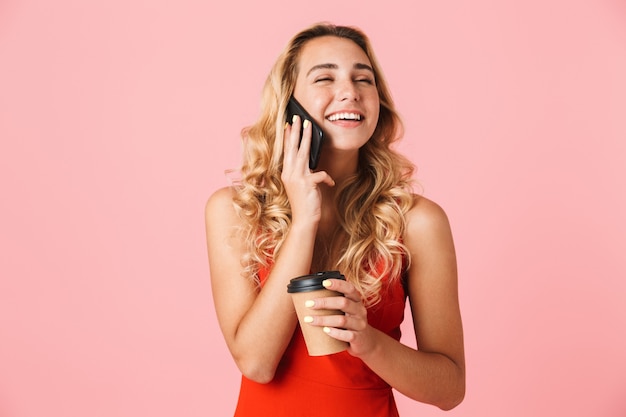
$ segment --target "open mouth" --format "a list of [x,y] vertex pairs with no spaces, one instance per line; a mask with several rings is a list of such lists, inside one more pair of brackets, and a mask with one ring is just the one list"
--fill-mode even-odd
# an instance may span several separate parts
[[360,114],[356,113],[351,113],[345,112],[343,113],[336,113],[329,116],[326,118],[330,121],[347,120],[354,121],[358,121],[362,120],[362,116]]

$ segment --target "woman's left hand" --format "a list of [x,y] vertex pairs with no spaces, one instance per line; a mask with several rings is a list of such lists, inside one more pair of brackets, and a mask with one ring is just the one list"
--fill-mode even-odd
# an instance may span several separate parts
[[[368,325],[366,309],[359,293],[353,285],[347,281],[335,279],[327,279],[322,283],[327,289],[343,293],[344,296],[317,298],[313,299],[314,304],[310,307],[311,311],[309,325],[320,326],[330,336],[338,340],[349,342],[348,352],[354,356],[361,356],[373,350],[375,341],[373,329]],[[342,310],[345,315],[329,315],[325,316],[315,315],[315,310],[326,310]]]

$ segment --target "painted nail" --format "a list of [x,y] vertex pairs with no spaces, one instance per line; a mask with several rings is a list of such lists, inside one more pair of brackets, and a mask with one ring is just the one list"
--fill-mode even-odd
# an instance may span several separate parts
[[309,300],[305,301],[305,307],[309,308],[314,307],[315,303],[316,302],[312,300]]
[[295,122],[297,120],[298,116],[297,115],[293,115],[292,120],[292,122]]
[[322,285],[326,288],[330,288],[332,284],[333,283],[329,280],[324,280],[322,283]]
[[290,125],[288,124],[290,123],[286,122],[284,128],[285,129]]
[[331,329],[328,327],[323,327],[323,331],[328,334],[329,332],[330,334]]
[[307,323],[312,323],[313,321],[313,317],[311,316],[305,316],[303,319],[304,322]]
[[310,121],[309,120],[305,120],[303,124],[303,128],[305,129],[310,125]]

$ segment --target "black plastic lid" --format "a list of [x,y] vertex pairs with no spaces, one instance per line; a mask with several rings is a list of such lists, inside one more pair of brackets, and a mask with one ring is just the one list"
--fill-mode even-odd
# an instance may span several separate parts
[[345,280],[345,277],[338,271],[325,271],[299,277],[291,279],[287,287],[289,293],[295,293],[315,291],[326,288],[322,284],[323,281],[330,278]]

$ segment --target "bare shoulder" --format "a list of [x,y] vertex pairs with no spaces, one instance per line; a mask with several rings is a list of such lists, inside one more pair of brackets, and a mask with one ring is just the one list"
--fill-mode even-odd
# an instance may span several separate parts
[[236,270],[240,268],[240,259],[244,249],[244,244],[238,232],[241,220],[236,211],[234,202],[233,200],[236,194],[236,190],[232,187],[224,187],[214,192],[209,198],[206,204],[205,211],[205,221],[208,252],[211,271],[212,281],[217,281],[219,277],[232,275],[232,271]]
[[205,207],[205,224],[208,244],[210,248],[216,245],[220,245],[228,242],[229,247],[238,246],[242,243],[238,241],[236,232],[241,224],[241,219],[237,213],[235,206],[234,199],[237,191],[232,187],[224,187],[214,192],[209,198]]
[[235,195],[234,187],[223,187],[214,192],[207,201],[205,208],[205,215],[207,223],[212,219],[224,219],[225,216],[231,216],[235,214],[233,199]]
[[435,202],[425,197],[418,195],[414,195],[414,200],[413,205],[407,214],[407,234],[410,236],[414,234],[421,235],[427,235],[443,233],[449,233],[450,227],[448,217],[443,208]]
[[415,195],[413,205],[407,214],[406,221],[407,221],[404,239],[412,259],[424,268],[433,267],[440,269],[442,265],[454,266],[456,262],[455,250],[451,228],[447,215],[441,206],[426,197]]

